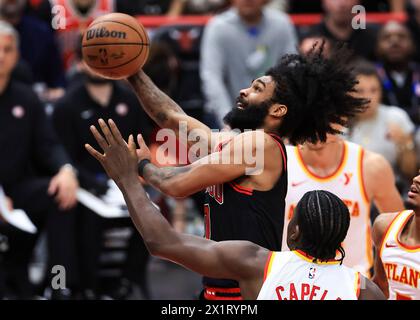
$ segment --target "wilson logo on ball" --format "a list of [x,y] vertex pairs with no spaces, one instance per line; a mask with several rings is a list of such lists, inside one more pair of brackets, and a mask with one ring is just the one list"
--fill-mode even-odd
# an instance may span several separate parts
[[110,31],[103,27],[100,27],[102,28],[88,30],[86,36],[86,40],[89,40],[97,38],[109,38],[126,39],[127,35],[126,32],[118,31]]

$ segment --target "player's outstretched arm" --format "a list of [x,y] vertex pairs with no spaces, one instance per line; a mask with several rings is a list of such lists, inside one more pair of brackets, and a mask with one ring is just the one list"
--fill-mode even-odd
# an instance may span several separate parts
[[[210,152],[211,146],[210,137],[211,129],[201,122],[187,115],[178,104],[158,88],[146,74],[140,69],[136,74],[128,78],[128,80],[147,114],[162,128],[167,128],[173,130],[177,135],[179,137],[180,124],[186,126],[187,132],[189,135],[194,129],[194,135],[199,136],[199,140],[203,145],[207,145]],[[194,141],[187,141],[189,147]]]
[[100,153],[89,145],[85,145],[88,152],[100,162],[110,178],[114,180],[123,193],[132,219],[136,227],[141,234],[146,245],[151,254],[173,261],[201,274],[211,277],[220,278],[229,278],[238,280],[245,291],[245,298],[256,298],[262,284],[265,264],[269,251],[249,242],[241,241],[215,242],[198,237],[179,233],[174,230],[149,200],[136,174],[137,162],[136,147],[133,136],[129,137],[128,143],[125,142],[113,121],[109,121],[109,127],[103,120],[99,122],[104,136],[100,135],[96,128],[90,127],[104,154]]
[[[180,198],[188,196],[204,189],[209,186],[217,185],[225,183],[248,174],[253,174],[258,175],[259,180],[265,180],[257,186],[268,189],[273,185],[266,186],[261,184],[273,183],[281,173],[282,161],[278,147],[268,136],[261,131],[254,131],[241,134],[232,139],[221,151],[213,153],[197,161],[190,165],[178,167],[158,167],[150,163],[145,165],[142,169],[141,175],[148,183],[162,192],[173,197]],[[138,141],[140,148],[138,151],[139,160],[146,159],[150,159],[150,153],[143,139],[138,136]],[[260,178],[265,175],[264,179]]]

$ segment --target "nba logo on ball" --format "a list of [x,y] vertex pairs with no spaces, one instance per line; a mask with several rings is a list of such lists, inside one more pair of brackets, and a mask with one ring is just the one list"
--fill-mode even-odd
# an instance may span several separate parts
[[314,267],[310,267],[309,272],[308,278],[310,279],[314,279],[315,278],[316,268]]
[[93,21],[85,32],[82,39],[82,49],[83,61],[92,72],[105,78],[116,80],[124,79],[136,73],[145,63],[148,57],[149,51],[149,39],[146,30],[138,20],[128,15],[120,13],[112,13],[99,17]]

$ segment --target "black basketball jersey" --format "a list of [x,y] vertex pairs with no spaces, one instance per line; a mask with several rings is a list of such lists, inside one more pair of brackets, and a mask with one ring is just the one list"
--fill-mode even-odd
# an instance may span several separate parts
[[[239,185],[236,180],[216,186],[207,187],[204,207],[205,227],[205,237],[216,241],[233,240],[248,240],[270,250],[277,251],[281,251],[285,208],[285,199],[287,191],[287,159],[285,147],[280,137],[275,135],[271,135],[275,140],[280,148],[283,160],[283,173],[270,191],[259,191],[244,187]],[[238,288],[238,284],[235,280],[204,278],[202,283],[207,287]],[[234,296],[233,291],[227,291],[226,297],[230,297]],[[235,293],[240,293],[237,288]]]

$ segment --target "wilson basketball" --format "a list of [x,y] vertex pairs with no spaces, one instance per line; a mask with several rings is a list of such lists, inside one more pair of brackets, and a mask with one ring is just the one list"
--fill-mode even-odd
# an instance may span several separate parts
[[137,72],[146,62],[149,52],[149,39],[146,31],[139,21],[128,15],[120,13],[112,13],[99,17],[93,21],[83,35],[82,44],[82,53],[85,64],[95,73],[105,78],[117,80],[125,78],[130,76]]

